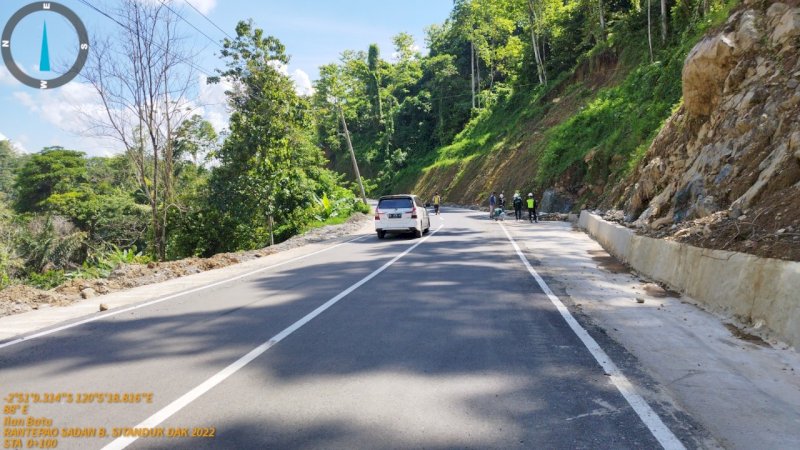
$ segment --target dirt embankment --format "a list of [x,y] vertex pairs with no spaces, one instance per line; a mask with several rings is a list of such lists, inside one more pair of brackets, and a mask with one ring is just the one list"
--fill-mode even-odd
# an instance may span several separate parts
[[78,279],[70,281],[50,290],[43,290],[25,285],[14,285],[0,291],[0,316],[22,313],[36,309],[58,306],[65,306],[85,298],[89,298],[139,286],[156,283],[262,257],[312,243],[352,234],[360,229],[372,217],[364,214],[355,214],[345,224],[326,226],[312,230],[276,245],[256,250],[215,255],[209,258],[192,258],[144,265],[138,264],[123,265],[116,268],[107,279],[96,279],[88,280]]
[[[563,122],[580,110],[593,95],[601,89],[616,84],[624,74],[615,56],[608,54],[583,63],[570,78],[561,83],[539,101],[537,106],[543,112],[530,118],[522,118],[511,132],[494,136],[489,148],[456,161],[441,162],[428,169],[411,185],[397,187],[402,191],[410,191],[429,199],[438,190],[448,202],[461,205],[484,204],[492,191],[504,192],[510,197],[515,190],[528,192],[534,190],[535,178],[538,168],[539,153],[536,148],[542,143],[545,131]],[[542,199],[543,193],[537,192],[536,197]]]

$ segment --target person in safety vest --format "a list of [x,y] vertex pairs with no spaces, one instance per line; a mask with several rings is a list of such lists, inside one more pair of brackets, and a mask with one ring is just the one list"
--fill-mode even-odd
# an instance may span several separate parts
[[433,201],[434,209],[436,215],[439,215],[440,211],[438,210],[440,209],[441,197],[438,192],[436,192],[433,197]]
[[529,220],[531,223],[538,222],[536,211],[536,201],[534,198],[532,193],[529,193],[527,199],[527,206],[529,214]]

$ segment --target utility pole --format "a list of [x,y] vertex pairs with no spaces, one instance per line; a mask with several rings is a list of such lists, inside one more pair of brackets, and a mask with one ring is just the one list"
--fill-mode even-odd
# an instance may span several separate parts
[[354,171],[360,188],[362,200],[367,205],[367,201],[364,188],[355,156],[350,137],[345,118],[341,106],[338,106],[340,116],[349,150]]

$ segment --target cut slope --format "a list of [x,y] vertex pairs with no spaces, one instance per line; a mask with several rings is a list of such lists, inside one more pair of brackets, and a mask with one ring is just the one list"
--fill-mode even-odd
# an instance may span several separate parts
[[741,251],[761,256],[800,260],[800,50],[800,8],[777,2],[766,6],[752,1],[749,6],[731,16],[723,28],[699,42],[687,59],[683,74],[684,104],[665,125],[633,175],[614,190],[615,204],[625,210],[625,220],[651,234],[671,237],[705,247]]

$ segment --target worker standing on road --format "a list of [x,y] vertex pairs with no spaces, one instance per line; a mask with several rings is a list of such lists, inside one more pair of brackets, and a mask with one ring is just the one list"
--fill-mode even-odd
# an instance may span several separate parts
[[496,204],[496,198],[494,190],[490,195],[489,200],[489,218],[491,219],[493,216],[494,211]]
[[529,219],[531,223],[538,222],[536,211],[536,201],[534,198],[532,193],[528,193],[527,204],[529,215]]
[[435,215],[439,215],[440,211],[439,212],[440,208],[441,197],[437,191],[434,195],[432,200],[433,200]]
[[522,209],[523,201],[519,192],[520,191],[515,191],[513,199],[513,205],[515,213],[515,220],[518,221],[522,219]]

